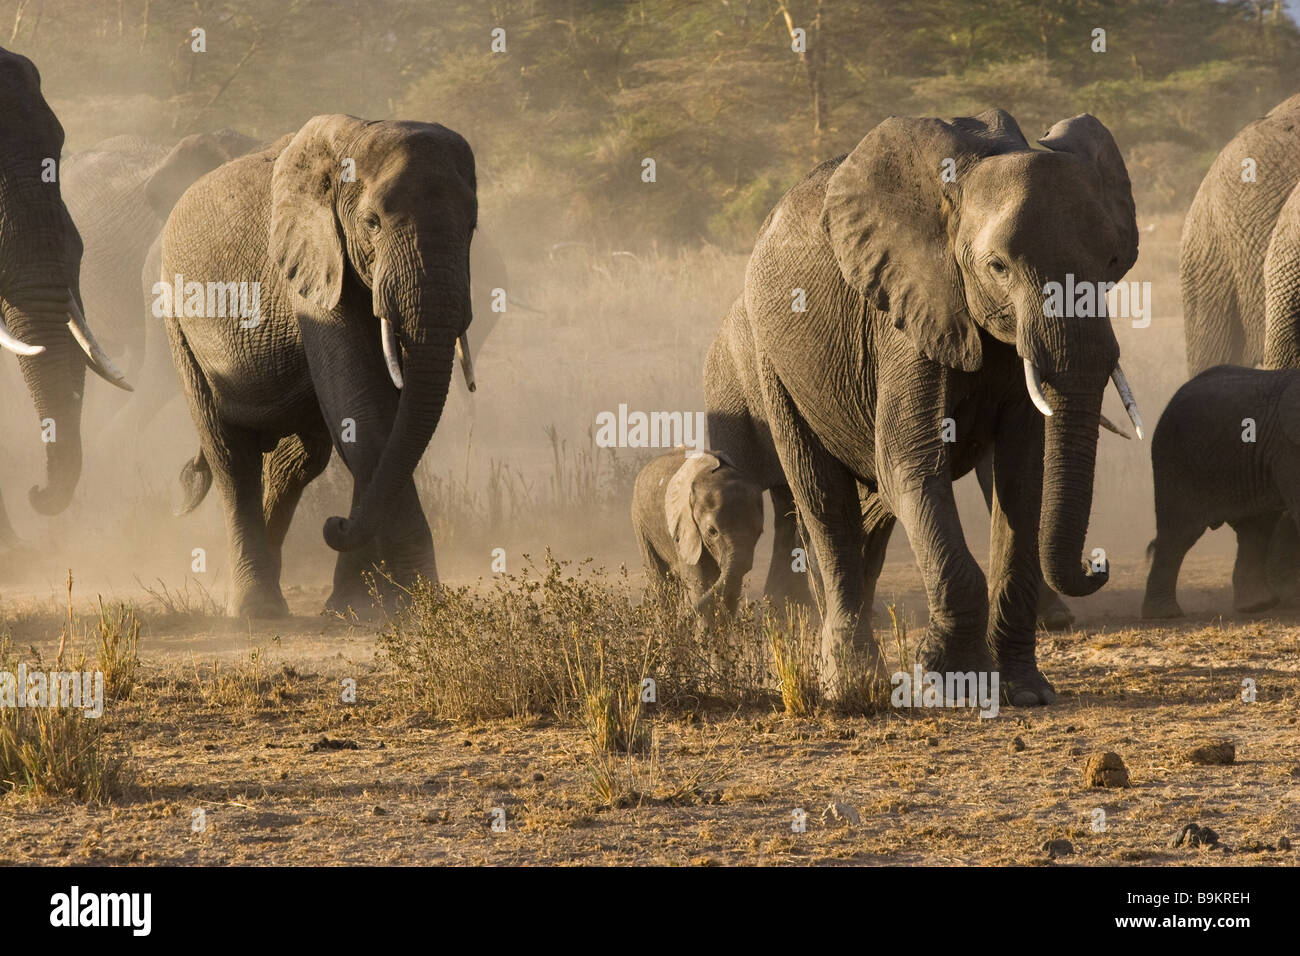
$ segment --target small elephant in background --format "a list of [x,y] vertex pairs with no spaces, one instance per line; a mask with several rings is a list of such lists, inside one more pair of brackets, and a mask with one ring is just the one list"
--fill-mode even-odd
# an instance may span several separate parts
[[682,448],[648,462],[635,481],[632,510],[633,524],[645,564],[661,581],[674,573],[686,586],[697,611],[704,613],[718,606],[733,614],[739,604],[744,576],[752,567],[755,547],[763,529],[762,489],[719,452],[705,451],[690,455]]
[[1234,609],[1245,612],[1265,610],[1278,602],[1268,577],[1270,542],[1282,511],[1300,516],[1300,370],[1262,370],[1226,365],[1207,369],[1177,390],[1161,417],[1151,440],[1157,532],[1147,551],[1151,562],[1142,611],[1143,618],[1175,618],[1183,613],[1176,600],[1177,579],[1184,556],[1206,530],[1228,523],[1237,534],[1238,548],[1233,574]]

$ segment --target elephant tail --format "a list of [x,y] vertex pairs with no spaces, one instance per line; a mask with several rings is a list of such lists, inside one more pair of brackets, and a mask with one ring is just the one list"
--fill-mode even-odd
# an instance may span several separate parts
[[190,513],[203,501],[212,484],[212,475],[210,466],[201,450],[192,460],[186,462],[180,472],[183,500],[180,506],[173,514],[178,517]]

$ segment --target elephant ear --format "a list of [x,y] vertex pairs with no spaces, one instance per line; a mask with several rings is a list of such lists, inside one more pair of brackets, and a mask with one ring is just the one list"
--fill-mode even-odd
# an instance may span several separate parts
[[665,496],[665,516],[680,559],[687,565],[697,565],[701,558],[703,544],[700,531],[694,515],[692,500],[693,482],[702,474],[711,472],[721,465],[719,460],[710,453],[702,453],[694,457],[688,457],[668,481]]
[[968,314],[961,276],[950,240],[949,218],[959,207],[962,175],[987,155],[1030,149],[1014,119],[1004,111],[994,110],[946,123],[937,119],[890,117],[877,126],[845,157],[828,181],[821,219],[844,280],[892,317],[895,325],[905,331],[921,354],[946,366],[972,371],[981,367],[982,353],[978,327]]
[[1047,149],[1076,155],[1095,172],[1103,205],[1113,222],[1119,237],[1119,244],[1115,251],[1116,265],[1111,274],[1106,276],[1106,281],[1119,281],[1136,262],[1138,254],[1138,232],[1130,180],[1121,154],[1109,130],[1092,115],[1084,113],[1069,119],[1057,122],[1038,142]]
[[344,264],[344,239],[334,204],[342,174],[342,160],[348,156],[348,147],[366,124],[357,118],[343,115],[321,115],[309,120],[281,151],[274,164],[271,185],[272,210],[269,231],[269,254],[297,294],[326,311],[334,309],[340,299]]
[[258,145],[256,140],[229,129],[223,129],[215,132],[189,135],[181,139],[163,159],[145,185],[145,197],[157,217],[164,221],[179,198],[197,179],[226,162],[250,151]]

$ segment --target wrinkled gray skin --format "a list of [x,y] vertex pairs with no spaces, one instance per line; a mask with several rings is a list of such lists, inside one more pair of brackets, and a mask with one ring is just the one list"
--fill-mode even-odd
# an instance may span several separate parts
[[[1179,389],[1161,416],[1151,442],[1157,533],[1148,550],[1151,563],[1141,615],[1149,619],[1181,616],[1176,597],[1177,578],[1184,556],[1206,530],[1228,523],[1237,534],[1238,550],[1233,573],[1234,605],[1237,611],[1260,611],[1277,604],[1278,596],[1270,587],[1266,571],[1270,543],[1280,510],[1300,516],[1300,370],[1260,370],[1220,365],[1202,373]],[[1255,442],[1243,441],[1243,419],[1255,421]]]
[[[1182,290],[1188,370],[1193,376],[1219,363],[1252,366],[1263,362],[1270,367],[1291,367],[1284,354],[1266,362],[1265,350],[1267,258],[1274,259],[1271,269],[1291,270],[1281,260],[1295,261],[1297,250],[1294,207],[1300,200],[1293,197],[1300,178],[1300,93],[1277,105],[1267,116],[1245,127],[1217,156],[1199,188],[1184,222],[1180,248],[1180,282]],[[1283,236],[1273,238],[1282,209],[1289,201],[1292,208]],[[1255,182],[1242,182],[1244,161],[1253,160]],[[1275,312],[1282,304],[1274,301],[1267,310]],[[1299,368],[1300,357],[1292,356]]]
[[743,591],[743,578],[752,567],[755,546],[763,530],[762,490],[716,452],[705,452],[694,458],[686,458],[685,450],[680,449],[650,461],[638,475],[633,492],[632,521],[646,568],[661,580],[674,573],[685,585],[697,612],[706,613],[718,607],[734,615]]
[[[259,147],[259,142],[230,129],[187,136],[170,149],[133,136],[112,137],[66,159],[62,165],[62,191],[69,211],[80,232],[85,247],[81,271],[82,293],[88,312],[95,317],[99,340],[136,386],[123,424],[136,434],[178,390],[161,321],[151,317],[148,308],[152,297],[148,292],[159,275],[156,243],[167,215],[181,194],[198,178],[227,161]],[[142,272],[149,277],[141,291]],[[152,248],[154,259],[146,269]]]
[[[43,182],[46,160],[59,161],[64,139],[63,129],[41,94],[39,72],[28,58],[0,49],[0,314],[11,335],[21,343],[45,349],[41,353],[19,357],[19,365],[34,402],[38,421],[53,420],[55,440],[46,444],[46,481],[29,492],[29,502],[39,514],[59,514],[69,504],[81,473],[82,453],[80,429],[87,357],[69,329],[69,296],[82,308],[78,279],[83,244],[61,197],[59,182]],[[0,546],[16,543],[13,529],[0,503]],[[42,427],[34,422],[29,438],[35,441]]]
[[[187,510],[199,503],[210,481],[217,483],[225,508],[234,580],[229,612],[241,616],[280,616],[287,612],[279,584],[282,543],[303,488],[324,469],[334,446],[355,478],[351,513],[325,521],[324,540],[339,553],[329,609],[369,608],[362,573],[382,561],[400,586],[420,575],[437,580],[432,539],[411,475],[437,427],[447,396],[458,339],[471,323],[469,248],[477,214],[473,152],[459,135],[437,124],[363,121],[346,115],[317,116],[291,137],[221,167],[192,186],[174,207],[163,232],[162,275],[182,274],[187,281],[261,281],[261,322],[245,329],[238,318],[186,318],[166,322],[172,351],[200,438],[201,453],[181,471]],[[392,323],[400,349],[404,388],[394,387],[381,344],[381,319]],[[344,158],[355,160],[356,181],[341,182]]]
[[[820,165],[784,197],[764,225],[746,272],[745,291],[726,316],[713,347],[711,369],[728,355],[735,383],[727,407],[711,399],[710,443],[729,453],[726,432],[768,431],[817,559],[823,596],[822,677],[835,690],[846,654],[879,664],[865,599],[895,518],[905,525],[925,582],[931,615],[918,660],[931,671],[1000,669],[1003,696],[1014,704],[1050,703],[1056,694],[1036,665],[1034,624],[1040,566],[1049,584],[1066,595],[1090,595],[1108,579],[1082,560],[1090,509],[1101,400],[1120,351],[1108,321],[1046,315],[1042,287],[1072,272],[1078,281],[1118,281],[1137,259],[1137,232],[1128,174],[1108,130],[1087,114],[1057,124],[1033,151],[1008,113],[994,111],[952,122],[891,117],[845,157]],[[994,508],[989,582],[965,545],[951,485],[993,447]],[[1029,400],[1023,359],[1038,368],[1054,415],[1046,422]],[[792,290],[805,289],[808,311],[792,312]],[[941,440],[944,417],[956,421],[956,443]],[[945,158],[956,163],[956,182],[941,180]]]

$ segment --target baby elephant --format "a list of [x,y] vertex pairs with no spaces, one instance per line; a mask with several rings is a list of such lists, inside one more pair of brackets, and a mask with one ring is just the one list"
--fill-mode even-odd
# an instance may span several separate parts
[[645,564],[662,580],[671,572],[682,580],[701,614],[719,605],[734,614],[739,602],[744,575],[752,568],[754,550],[763,528],[762,490],[717,452],[701,452],[689,458],[683,448],[650,461],[639,473],[635,485],[632,510],[633,523]]
[[1225,365],[1208,369],[1178,389],[1162,415],[1151,440],[1157,532],[1147,551],[1151,562],[1142,613],[1146,618],[1175,617],[1183,614],[1176,600],[1177,575],[1186,553],[1206,530],[1228,523],[1237,534],[1238,548],[1233,574],[1234,606],[1239,611],[1259,611],[1278,603],[1266,574],[1271,539],[1283,510],[1300,517],[1300,370],[1263,370]]

